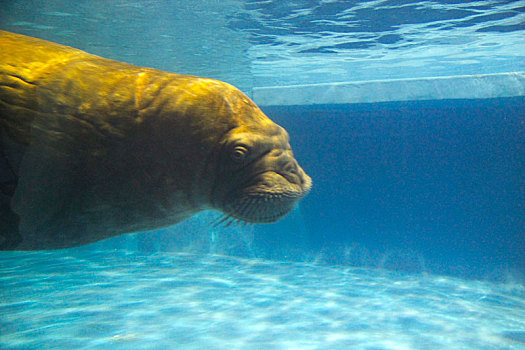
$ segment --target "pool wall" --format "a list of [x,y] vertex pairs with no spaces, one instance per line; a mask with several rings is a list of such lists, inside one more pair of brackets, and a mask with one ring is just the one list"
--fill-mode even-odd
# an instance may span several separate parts
[[454,100],[412,101],[345,105],[275,106],[263,108],[266,113],[287,129],[292,136],[292,146],[298,160],[315,181],[313,191],[301,204],[301,216],[307,231],[309,248],[320,253],[320,260],[336,264],[369,265],[397,269],[449,274],[481,278],[500,279],[523,274],[525,243],[525,176],[525,99],[521,97],[510,98]]

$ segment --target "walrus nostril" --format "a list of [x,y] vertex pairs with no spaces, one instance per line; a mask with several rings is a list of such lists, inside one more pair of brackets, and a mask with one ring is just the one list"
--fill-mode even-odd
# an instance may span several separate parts
[[296,175],[300,175],[298,173],[298,167],[297,162],[293,161],[294,162],[288,162],[284,168],[284,170],[287,174],[288,173]]
[[296,185],[300,185],[302,183],[302,179],[299,173],[299,169],[297,163],[294,161],[289,161],[281,167],[279,172],[278,173],[291,183]]

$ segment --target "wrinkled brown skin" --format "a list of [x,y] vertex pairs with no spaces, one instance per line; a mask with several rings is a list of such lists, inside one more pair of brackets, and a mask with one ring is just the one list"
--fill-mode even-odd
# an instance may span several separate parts
[[217,209],[233,220],[257,223],[275,221],[284,216],[310,190],[311,180],[298,165],[292,154],[286,131],[266,117],[252,101],[235,87],[219,81],[135,66],[95,56],[73,48],[21,35],[0,31],[0,249],[5,250],[36,250],[74,247],[125,233],[150,230],[172,225],[204,209]]

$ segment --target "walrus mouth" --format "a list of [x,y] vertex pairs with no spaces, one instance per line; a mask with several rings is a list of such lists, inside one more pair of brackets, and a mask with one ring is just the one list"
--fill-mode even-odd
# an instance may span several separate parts
[[298,201],[309,193],[311,186],[311,179],[307,177],[303,179],[303,183],[297,184],[289,182],[288,177],[284,175],[272,172],[267,172],[253,184],[240,190],[235,191],[228,196],[223,207],[224,214],[229,218],[247,223],[271,223],[280,219],[290,212]]

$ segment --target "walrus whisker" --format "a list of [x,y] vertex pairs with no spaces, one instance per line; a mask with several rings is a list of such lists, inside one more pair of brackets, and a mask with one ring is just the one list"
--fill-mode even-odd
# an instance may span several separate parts
[[235,222],[236,219],[232,217],[228,217],[228,218],[227,222],[226,222],[224,227],[228,227],[232,226]]
[[248,201],[249,205],[245,208],[245,210],[242,214],[247,217],[251,217],[252,214],[256,206],[256,200],[253,198]]
[[246,217],[250,217],[250,213],[254,210],[253,205],[255,202],[255,198],[245,197],[239,202],[242,202],[238,205],[232,207],[231,215],[237,219],[238,220],[243,222],[246,221],[240,218]]
[[242,203],[237,210],[237,211],[241,216],[245,211],[250,205],[250,202],[248,201],[244,201],[246,202]]
[[215,220],[212,224],[214,228],[216,228],[222,225],[229,217],[230,216],[225,215],[221,215],[220,217]]
[[289,202],[291,198],[282,196],[278,193],[255,193],[241,199],[236,204],[231,206],[231,216],[236,220],[235,224],[241,223],[244,225],[256,222],[272,222],[284,216],[288,211],[288,209],[281,208],[276,208],[273,204],[281,203],[281,205],[285,205],[285,208],[290,208],[285,203]]

